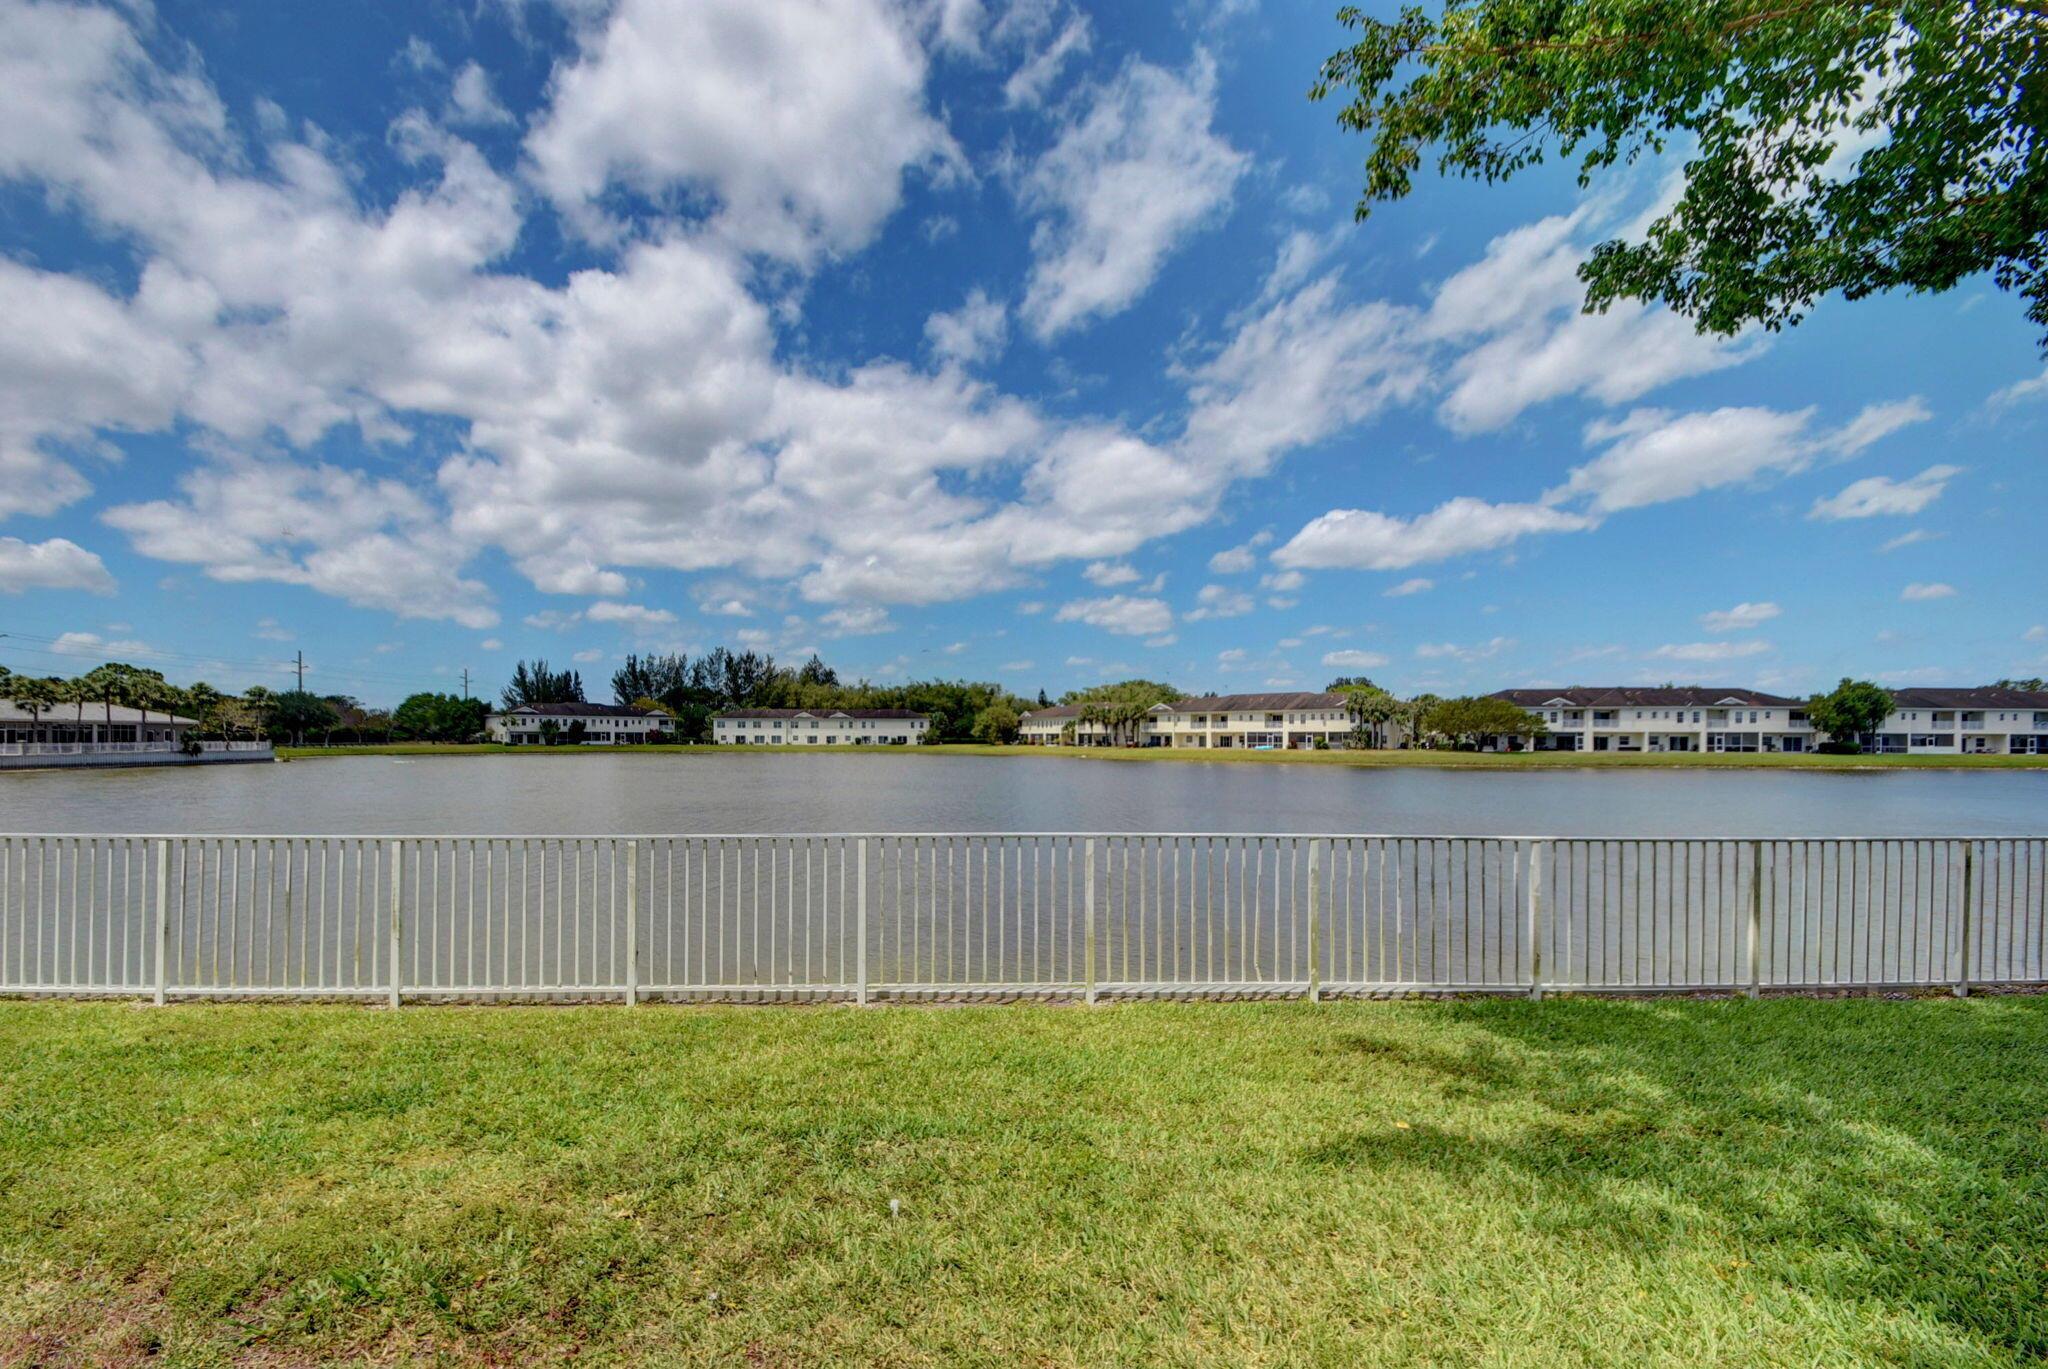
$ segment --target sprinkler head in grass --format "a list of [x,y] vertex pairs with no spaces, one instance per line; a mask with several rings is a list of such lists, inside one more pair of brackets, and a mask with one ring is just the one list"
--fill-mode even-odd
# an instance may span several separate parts
[[899,1217],[901,1204],[899,1198],[891,1198],[889,1201],[889,1209],[892,1219]]

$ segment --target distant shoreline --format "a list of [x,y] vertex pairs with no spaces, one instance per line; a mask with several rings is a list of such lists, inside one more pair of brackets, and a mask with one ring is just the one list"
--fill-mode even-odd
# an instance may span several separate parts
[[1545,771],[1610,769],[1943,770],[2048,770],[2048,756],[1935,756],[1726,753],[1506,753],[1415,750],[1344,751],[992,746],[973,744],[941,744],[911,747],[837,747],[670,745],[532,747],[491,744],[394,744],[275,748],[280,761],[348,756],[564,756],[619,755],[700,757],[765,755],[848,756],[964,756],[1125,762],[1328,765],[1358,768],[1410,768]]

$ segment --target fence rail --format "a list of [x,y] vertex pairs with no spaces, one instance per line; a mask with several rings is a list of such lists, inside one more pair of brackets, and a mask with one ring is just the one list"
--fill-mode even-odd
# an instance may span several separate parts
[[[110,755],[172,753],[183,753],[185,743],[168,741],[146,742],[0,742],[0,756]],[[273,744],[269,741],[213,740],[196,743],[201,753],[268,752]]]
[[1641,839],[1211,834],[837,834],[575,837],[0,836],[0,994],[204,998],[353,998],[379,1001],[597,999],[873,1000],[948,997],[1350,996],[1421,992],[1525,993],[1950,988],[2048,983],[2048,838]]

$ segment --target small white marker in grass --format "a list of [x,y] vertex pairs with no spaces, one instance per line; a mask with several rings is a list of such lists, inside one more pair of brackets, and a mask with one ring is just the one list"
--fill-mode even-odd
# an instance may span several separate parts
[[901,1204],[900,1199],[892,1197],[889,1201],[889,1209],[892,1219],[899,1217]]

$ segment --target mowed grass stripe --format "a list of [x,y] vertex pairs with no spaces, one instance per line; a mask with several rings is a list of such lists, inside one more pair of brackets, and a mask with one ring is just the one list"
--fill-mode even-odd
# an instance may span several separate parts
[[340,1007],[0,1003],[0,1363],[525,1362],[573,1353],[591,1363],[1185,1364],[1423,1362],[2021,1363],[2048,1349],[2048,1000],[1164,1004],[926,1009],[453,1008],[392,1013]]

